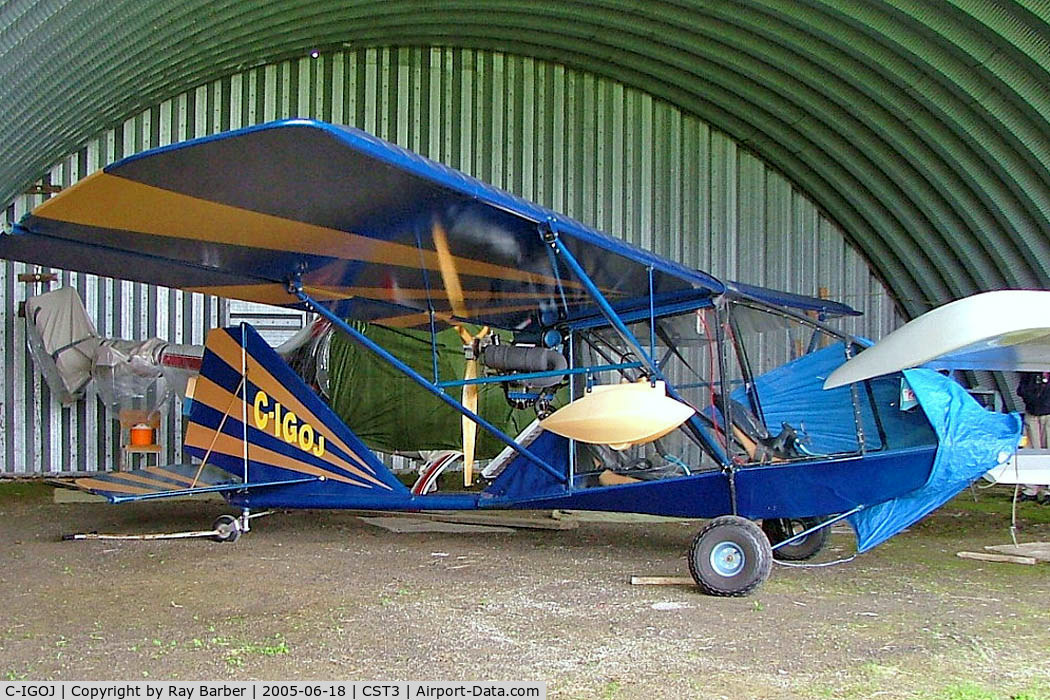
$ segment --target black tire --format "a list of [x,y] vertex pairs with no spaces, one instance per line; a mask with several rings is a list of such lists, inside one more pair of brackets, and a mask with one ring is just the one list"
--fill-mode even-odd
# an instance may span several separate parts
[[[774,558],[785,561],[801,561],[810,559],[817,555],[827,544],[830,534],[830,528],[825,527],[808,534],[797,541],[790,544],[786,544],[773,550]],[[802,532],[819,524],[822,520],[818,518],[798,518],[786,519],[767,519],[762,521],[762,529],[771,543],[774,545],[790,538],[796,533]]]
[[695,537],[689,552],[689,567],[691,575],[701,589],[709,595],[739,597],[748,595],[768,578],[772,565],[772,554],[769,541],[758,525],[747,519],[736,516],[721,516],[708,523]]
[[211,540],[222,543],[233,543],[237,541],[241,534],[240,524],[237,518],[228,514],[219,516],[213,523],[212,528],[217,533],[211,536]]

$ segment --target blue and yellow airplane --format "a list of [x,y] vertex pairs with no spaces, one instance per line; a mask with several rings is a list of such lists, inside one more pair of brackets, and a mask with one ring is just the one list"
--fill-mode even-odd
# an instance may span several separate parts
[[[688,564],[700,588],[714,595],[744,595],[766,580],[774,557],[804,559],[820,549],[830,524],[847,517],[864,552],[924,516],[1015,450],[1021,429],[1017,415],[987,413],[952,379],[918,368],[825,391],[822,380],[866,344],[834,329],[835,319],[857,313],[843,304],[721,280],[636,247],[355,129],[297,118],[150,150],[110,165],[41,204],[0,240],[0,257],[314,312],[387,371],[368,380],[415,387],[418,416],[451,410],[463,416],[465,444],[480,427],[504,448],[481,488],[420,495],[406,487],[318,393],[247,325],[210,332],[184,438],[190,464],[99,474],[78,484],[116,503],[219,491],[244,514],[216,522],[220,539],[235,539],[255,510],[274,507],[412,510],[587,509],[712,518],[693,541]],[[540,425],[516,437],[477,410],[477,388],[499,385],[513,406],[535,408]],[[450,328],[460,329],[469,372],[452,377],[439,371],[437,335]],[[375,340],[391,332],[422,337],[433,362],[412,362]],[[910,408],[900,400],[909,390],[918,401]]]

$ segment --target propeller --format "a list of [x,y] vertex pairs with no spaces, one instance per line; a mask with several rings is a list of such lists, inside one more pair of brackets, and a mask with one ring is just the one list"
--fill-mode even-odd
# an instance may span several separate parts
[[[454,316],[462,318],[467,315],[462,288],[454,259],[449,249],[446,232],[441,224],[435,221],[431,231],[439,268],[447,298]],[[464,415],[461,420],[464,469],[464,487],[472,486],[478,425],[473,420]],[[476,414],[478,410],[479,387],[475,384],[467,384],[463,386],[461,401],[464,407]],[[473,334],[460,324],[454,324],[465,346],[474,346],[477,341],[487,336],[490,331],[488,326],[483,327],[478,333]],[[476,379],[479,373],[479,363],[475,352],[473,358],[466,361],[463,380]]]

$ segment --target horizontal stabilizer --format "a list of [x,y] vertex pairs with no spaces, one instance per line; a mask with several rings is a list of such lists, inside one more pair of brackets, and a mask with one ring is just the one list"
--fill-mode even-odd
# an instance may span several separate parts
[[238,488],[241,479],[214,467],[186,464],[170,464],[162,466],[151,466],[129,471],[99,473],[90,477],[78,478],[69,483],[78,488],[104,497],[113,502],[151,498],[161,498],[216,491],[224,487]]

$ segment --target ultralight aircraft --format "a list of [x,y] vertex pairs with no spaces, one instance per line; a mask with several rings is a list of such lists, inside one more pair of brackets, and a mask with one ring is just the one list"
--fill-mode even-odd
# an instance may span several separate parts
[[[768,577],[773,558],[808,559],[824,545],[830,524],[847,517],[864,552],[926,515],[1015,451],[1021,430],[1018,416],[983,410],[955,381],[929,369],[910,369],[823,389],[824,380],[868,344],[832,328],[835,319],[858,313],[844,304],[717,279],[614,238],[356,129],[295,118],[154,149],[111,164],[41,204],[0,239],[0,257],[309,311],[321,320],[282,358],[248,325],[210,331],[193,392],[183,447],[195,462],[100,473],[77,484],[116,503],[218,491],[243,515],[221,517],[207,534],[234,541],[260,508],[328,508],[391,510],[580,509],[710,518],[693,541],[687,561],[696,583],[710,595],[747,595]],[[446,445],[463,440],[465,480],[472,483],[474,458],[487,460],[479,487],[429,493],[404,486],[374,452],[420,451]],[[325,327],[333,329],[321,364],[314,343]],[[455,415],[457,432],[440,416]]]

